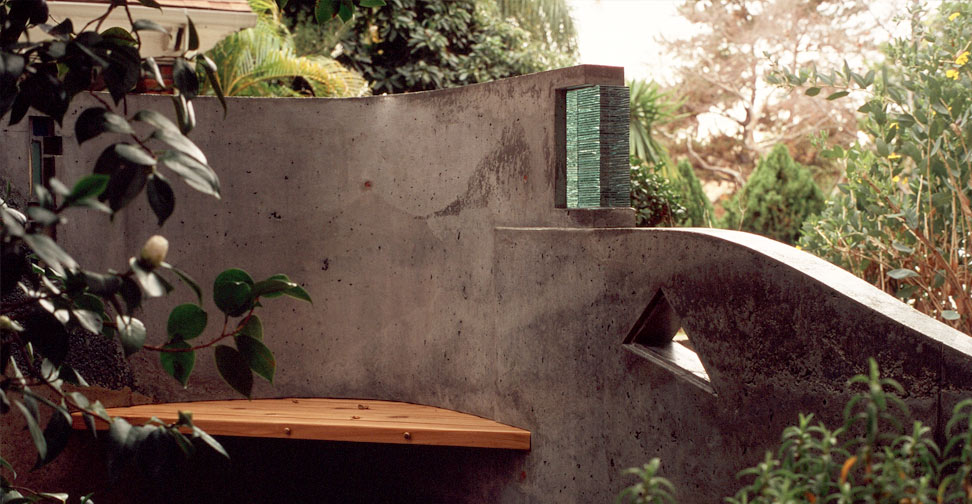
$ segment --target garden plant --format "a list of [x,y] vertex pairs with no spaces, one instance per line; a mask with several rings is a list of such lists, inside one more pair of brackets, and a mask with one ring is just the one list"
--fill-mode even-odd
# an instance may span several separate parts
[[[166,262],[169,242],[160,235],[153,236],[127,263],[105,273],[86,269],[52,238],[73,212],[88,210],[115,216],[143,191],[160,227],[175,212],[175,197],[168,177],[176,176],[198,192],[219,198],[220,180],[203,153],[187,136],[196,124],[192,101],[198,93],[202,74],[226,108],[213,61],[197,52],[199,37],[189,19],[188,51],[173,61],[171,95],[176,120],[154,110],[129,111],[127,96],[144,77],[165,83],[155,59],[140,56],[141,32],[165,30],[153,21],[134,19],[126,2],[111,2],[104,14],[78,27],[69,19],[51,20],[46,0],[0,0],[0,118],[16,125],[31,111],[60,125],[77,97],[84,95],[95,104],[82,110],[74,122],[74,136],[79,144],[103,135],[113,138],[87,175],[69,184],[52,177],[34,185],[29,207],[22,202],[0,201],[3,283],[0,325],[0,415],[22,415],[37,453],[35,469],[52,461],[63,451],[72,432],[71,412],[79,412],[94,434],[96,421],[108,422],[109,467],[114,473],[131,461],[144,473],[157,476],[204,444],[225,455],[222,445],[192,424],[191,414],[182,414],[173,425],[155,421],[136,427],[119,418],[110,418],[101,403],[85,396],[86,380],[73,366],[72,336],[116,342],[126,356],[141,351],[158,352],[162,369],[186,387],[198,353],[212,349],[218,373],[239,393],[249,397],[255,374],[272,382],[276,367],[257,312],[269,298],[287,296],[310,302],[309,294],[281,273],[257,282],[241,269],[231,268],[220,273],[212,283],[212,301],[222,318],[221,328],[206,333],[209,317],[202,288],[186,273]],[[146,301],[169,294],[177,279],[194,293],[196,301],[171,308],[165,334],[151,338],[140,314],[156,308]],[[24,468],[12,466],[0,453],[0,502],[66,501],[69,495],[22,487],[17,478]],[[322,8],[343,16],[359,4],[381,5],[380,1],[321,0]],[[109,14],[117,9],[126,12],[130,28],[102,28]],[[139,0],[146,7],[160,8],[154,0]],[[39,41],[34,31],[47,34]]]
[[842,99],[852,92],[866,94],[866,101],[858,110],[869,141],[846,148],[834,146],[824,153],[846,165],[846,178],[819,218],[806,222],[800,246],[839,265],[914,306],[918,310],[972,335],[972,141],[972,66],[969,62],[972,45],[972,5],[967,2],[944,2],[932,13],[919,3],[910,9],[911,35],[888,44],[886,64],[859,74],[846,66],[840,72],[823,72],[811,67],[795,73],[786,72],[778,79],[805,90],[805,94],[825,96],[831,100]]
[[[870,358],[868,374],[855,376],[847,384],[860,390],[845,404],[843,425],[833,430],[821,422],[815,422],[812,414],[799,414],[798,424],[785,428],[777,453],[767,452],[763,462],[738,473],[745,485],[733,496],[725,499],[728,504],[759,503],[801,503],[830,502],[841,504],[868,502],[897,503],[957,503],[971,501],[969,477],[972,472],[972,398],[958,402],[945,428],[946,443],[940,447],[933,439],[931,427],[913,419],[901,397],[905,392],[901,385],[889,378],[881,378],[876,361]],[[672,484],[658,474],[660,462],[655,459],[643,467],[629,469],[626,473],[637,475],[641,481],[625,489],[618,497],[618,502],[639,503],[675,502]]]

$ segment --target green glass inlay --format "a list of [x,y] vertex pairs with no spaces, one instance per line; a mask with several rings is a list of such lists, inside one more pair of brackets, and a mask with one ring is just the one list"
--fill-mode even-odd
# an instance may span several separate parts
[[567,91],[567,164],[567,208],[618,207],[630,206],[630,193],[628,147],[628,88],[621,86],[594,86]]

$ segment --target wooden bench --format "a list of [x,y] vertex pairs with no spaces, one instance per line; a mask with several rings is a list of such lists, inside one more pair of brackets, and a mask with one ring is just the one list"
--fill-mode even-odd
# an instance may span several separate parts
[[[191,412],[194,424],[212,435],[402,444],[411,444],[529,450],[531,435],[529,431],[457,411],[402,402],[352,399],[286,398],[280,399],[232,400],[153,404],[107,409],[109,416],[124,418],[132,424],[141,424],[154,417],[166,423],[175,423],[179,411]],[[86,427],[80,412],[73,415],[73,427],[83,431]],[[98,429],[106,430],[109,426],[99,419],[96,423]]]

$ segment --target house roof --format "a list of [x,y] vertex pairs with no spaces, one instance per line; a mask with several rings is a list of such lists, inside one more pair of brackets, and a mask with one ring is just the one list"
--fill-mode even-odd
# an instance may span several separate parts
[[[247,0],[156,0],[163,8],[181,8],[217,11],[238,12],[252,12]],[[75,2],[109,4],[111,0],[71,0]],[[133,0],[129,3],[134,4],[137,3]],[[52,0],[52,3],[57,3],[57,0]]]

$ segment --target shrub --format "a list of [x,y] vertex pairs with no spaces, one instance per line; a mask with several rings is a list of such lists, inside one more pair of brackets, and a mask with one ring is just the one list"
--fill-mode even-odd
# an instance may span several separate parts
[[818,74],[812,70],[786,77],[794,85],[812,84],[805,93],[818,94],[822,85],[839,87],[827,98],[838,99],[855,86],[866,89],[870,98],[859,110],[870,141],[847,148],[834,147],[825,153],[846,165],[846,179],[819,219],[807,222],[801,246],[841,266],[890,293],[912,304],[917,309],[972,335],[972,177],[972,137],[969,120],[972,115],[972,66],[969,61],[972,32],[972,4],[965,2],[944,2],[930,23],[922,19],[926,13],[920,4],[911,9],[912,36],[892,42],[887,49],[887,65],[860,75],[845,67],[841,74]]
[[766,157],[762,158],[742,189],[725,204],[724,226],[760,234],[790,244],[797,243],[804,220],[823,209],[825,200],[821,191],[814,181],[810,170],[796,162],[792,159],[785,145],[779,144]]
[[[851,398],[844,409],[844,424],[833,431],[821,422],[813,423],[813,415],[800,415],[797,424],[783,430],[781,443],[775,454],[767,451],[764,461],[738,473],[747,482],[734,496],[726,499],[729,504],[755,503],[812,502],[854,503],[859,502],[922,503],[969,502],[968,479],[972,471],[972,398],[956,404],[945,430],[947,441],[942,450],[931,437],[931,428],[912,418],[900,395],[905,391],[895,380],[880,377],[876,361],[869,359],[869,374],[856,376],[848,382],[864,389]],[[638,475],[643,480],[622,492],[619,499],[637,496],[633,503],[670,501],[671,486],[656,475],[658,467],[656,459],[642,469],[629,469],[628,473]]]
[[710,226],[713,213],[713,205],[703,190],[701,183],[695,173],[691,164],[685,159],[681,159],[675,167],[679,175],[679,182],[675,184],[686,208],[685,216],[680,224],[687,226],[701,227]]
[[636,225],[640,227],[673,226],[679,225],[686,217],[686,209],[682,202],[682,197],[673,183],[658,172],[659,167],[650,165],[645,162],[631,167],[631,203],[636,212]]

